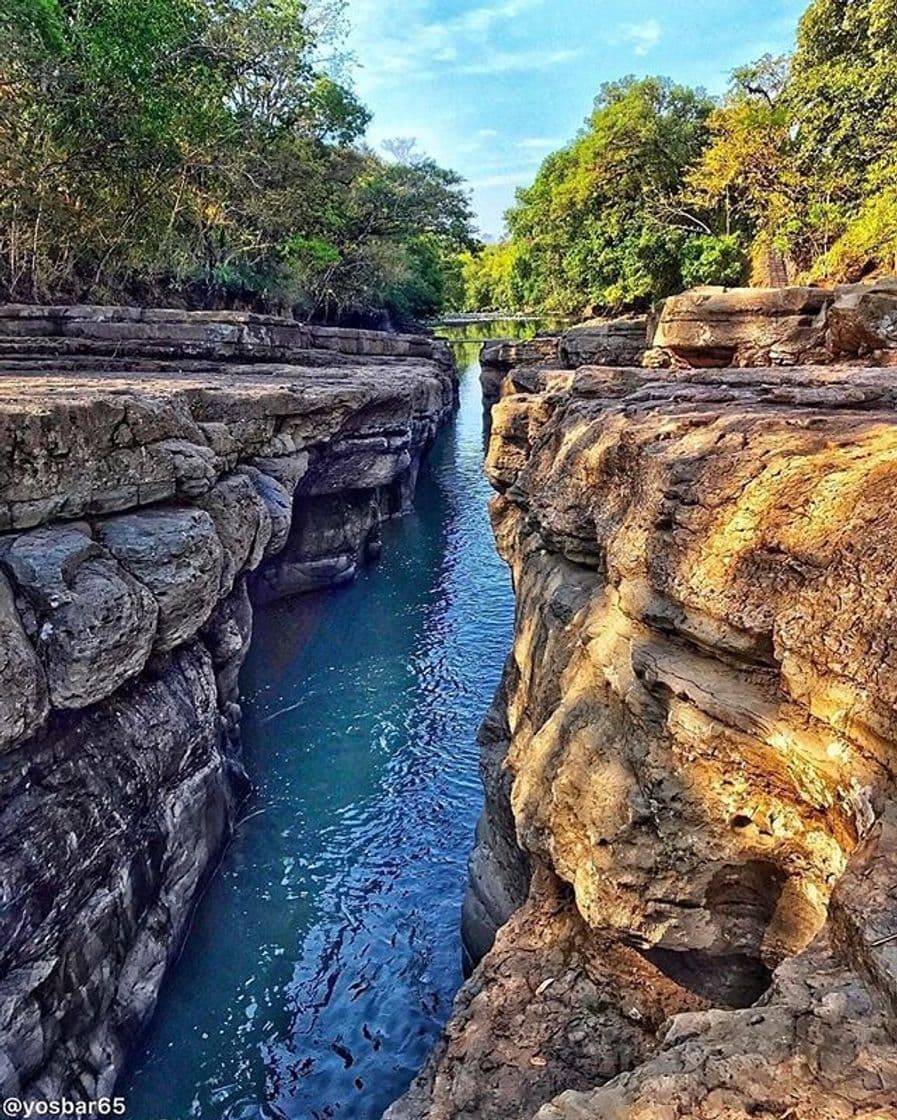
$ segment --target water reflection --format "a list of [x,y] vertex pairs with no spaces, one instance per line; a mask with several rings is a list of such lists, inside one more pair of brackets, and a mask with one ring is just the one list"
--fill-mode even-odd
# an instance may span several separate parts
[[[506,573],[494,551],[485,511],[488,489],[482,477],[482,421],[475,345],[460,350],[465,366],[459,415],[441,438],[421,476],[415,514],[385,527],[383,560],[351,586],[258,612],[253,646],[243,678],[247,698],[244,737],[248,769],[257,787],[233,842],[201,905],[183,957],[169,979],[149,1035],[124,1086],[130,1120],[347,1117],[373,1120],[403,1091],[438,1036],[461,978],[458,922],[467,855],[481,800],[474,733],[494,690],[510,640],[512,601]],[[507,334],[497,323],[484,333]]]

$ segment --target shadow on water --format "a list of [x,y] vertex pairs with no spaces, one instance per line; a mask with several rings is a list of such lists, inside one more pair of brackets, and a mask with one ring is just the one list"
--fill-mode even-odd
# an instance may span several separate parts
[[510,640],[513,603],[506,572],[494,552],[485,509],[489,490],[482,476],[483,430],[475,345],[458,348],[463,367],[460,413],[440,437],[421,474],[415,513],[384,527],[384,558],[350,586],[257,611],[253,644],[243,673],[245,762],[256,788],[239,829],[198,910],[185,951],[165,984],[156,1017],[123,1085],[130,1120],[254,1120],[258,1117],[373,1120],[405,1089],[437,1038],[461,979],[459,917],[467,855],[481,802],[475,732],[496,685]]

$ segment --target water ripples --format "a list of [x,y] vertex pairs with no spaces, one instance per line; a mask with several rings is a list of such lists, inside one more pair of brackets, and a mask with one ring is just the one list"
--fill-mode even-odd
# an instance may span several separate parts
[[278,1118],[374,1120],[407,1085],[438,1036],[460,980],[459,914],[468,852],[481,801],[475,734],[498,680],[510,639],[513,602],[505,569],[495,554],[485,510],[489,492],[481,473],[483,438],[477,366],[472,362],[463,380],[461,408],[454,425],[443,434],[421,475],[415,513],[385,528],[383,560],[349,587],[260,612],[244,682],[248,695],[244,732],[247,765],[258,788],[202,904],[182,958],[168,982],[149,1036],[125,1086],[131,1120],[253,1120]]

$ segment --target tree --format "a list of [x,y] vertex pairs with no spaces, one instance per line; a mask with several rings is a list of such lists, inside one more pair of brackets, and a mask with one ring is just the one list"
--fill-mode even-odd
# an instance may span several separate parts
[[[713,104],[703,92],[689,89],[661,78],[627,79],[603,86],[581,134],[569,146],[547,157],[532,187],[518,192],[517,201],[507,217],[513,245],[513,304],[563,311],[577,310],[588,304],[610,308],[639,307],[681,286],[681,249],[689,234],[697,231],[691,218],[678,206],[677,197],[684,171],[700,152],[706,138],[706,120]],[[492,253],[483,259],[493,265]]]
[[822,277],[857,276],[893,261],[897,249],[891,216],[894,199],[895,140],[897,129],[897,0],[814,0],[801,21],[787,96],[795,137],[795,170],[812,184],[812,200],[822,215],[808,214],[811,227],[824,224],[825,234],[813,259],[804,262],[814,275]]
[[[707,119],[709,142],[692,168],[687,171],[682,197],[685,204],[702,212],[711,232],[741,247],[741,278],[745,271],[745,246],[752,243],[756,258],[773,252],[783,258],[793,250],[796,236],[795,220],[805,206],[806,184],[794,167],[791,119],[785,98],[789,77],[789,59],[766,55],[757,62],[734,71],[728,94]],[[737,269],[723,269],[730,277]]]
[[755,283],[854,280],[897,264],[897,0],[814,0],[801,20],[794,57],[767,56],[733,71],[729,92],[718,102],[664,79],[626,79],[603,87],[584,130],[570,144],[549,156],[508,215],[509,242],[464,262],[468,304],[573,311],[588,305],[606,311],[640,308],[687,285],[745,283],[751,267]]
[[370,114],[339,75],[346,67],[339,44],[344,8],[342,0],[7,0],[0,13],[0,290],[12,299],[173,301],[202,306],[237,304],[339,316],[347,309],[385,307],[407,279],[420,297],[399,299],[404,311],[440,298],[431,260],[435,247],[449,259],[470,242],[470,208],[459,179],[420,154],[400,166],[379,158],[361,143]]

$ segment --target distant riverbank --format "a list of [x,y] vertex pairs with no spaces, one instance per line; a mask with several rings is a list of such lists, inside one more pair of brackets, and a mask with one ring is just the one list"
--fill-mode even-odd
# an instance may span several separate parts
[[[445,327],[461,327],[474,323],[489,324],[493,323],[536,324],[543,325],[548,317],[544,314],[514,314],[502,312],[472,312],[452,314],[444,316],[429,325],[434,328]],[[559,328],[577,322],[576,317],[551,316],[550,321],[558,324]]]

